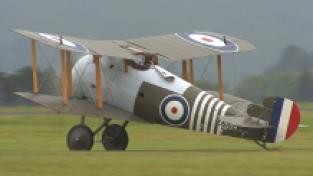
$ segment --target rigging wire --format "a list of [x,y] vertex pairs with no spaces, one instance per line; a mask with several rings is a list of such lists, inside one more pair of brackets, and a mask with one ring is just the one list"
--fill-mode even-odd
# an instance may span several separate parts
[[81,69],[81,66],[79,62],[77,63],[80,70],[82,70],[81,76],[80,74],[79,76],[79,72],[78,72],[76,67],[74,67],[76,72],[78,76],[79,81],[80,80],[82,94],[83,92],[84,94],[83,90],[83,86],[85,87],[88,92],[91,96],[91,98],[94,102],[95,104],[97,103],[94,96],[93,97],[92,91],[91,91],[89,86],[83,81],[83,78],[88,66],[91,64],[91,61],[88,61],[83,69]]
[[[82,69],[81,66],[79,62],[78,63],[79,58],[75,63],[75,65],[76,65],[78,66],[80,70],[82,70],[82,74],[80,76],[79,73],[77,70],[76,66],[74,66],[73,67],[76,73],[77,76],[78,74],[78,79],[80,88],[82,92],[82,96],[85,96],[84,89],[83,91],[83,86],[86,86],[87,91],[88,90],[87,86],[84,84],[82,78],[83,80],[83,75],[85,72],[87,68],[88,64]],[[74,92],[76,91],[77,87],[75,87],[73,91]]]
[[[105,89],[104,95],[105,94],[107,93],[105,92],[108,92],[112,101],[112,102],[115,106],[114,98],[113,97],[113,93],[111,91],[111,87],[113,83],[113,81],[112,81],[115,77],[111,79],[109,78],[114,76],[114,75],[112,76],[108,75],[110,76],[106,76],[106,69],[103,68],[102,65],[104,63],[100,62],[101,66],[101,69],[105,79],[106,84]],[[107,66],[108,64],[111,59],[110,58],[106,58],[108,59],[105,59],[105,63],[107,63]],[[118,69],[117,68],[116,73],[117,75],[117,71],[119,68],[119,66]]]
[[[200,75],[200,80],[199,78],[200,82],[202,80],[205,73],[208,67],[211,62],[212,58],[212,56],[211,56],[208,62],[205,66],[205,69],[204,67],[202,74],[200,70],[202,69],[194,69],[196,70],[198,75]],[[210,88],[210,84],[208,82],[204,82],[207,84],[208,88]],[[204,65],[203,61],[202,63],[202,58],[198,59],[201,61],[201,65]],[[211,88],[212,90],[212,87]]]
[[[173,72],[174,73],[177,72],[176,68],[175,68],[175,62],[170,62],[169,66],[167,66],[167,70],[171,70],[171,72]],[[172,70],[173,69],[173,71]],[[177,74],[177,73],[176,74]]]
[[[42,54],[46,60],[48,64],[49,67],[48,70],[45,75],[44,78],[39,87],[39,91],[40,90],[44,83],[44,82],[48,75],[50,75],[51,79],[52,79],[53,85],[54,85],[56,90],[57,90],[58,95],[61,96],[60,90],[59,90],[55,79],[52,74],[49,74],[52,72],[50,71],[54,69],[53,68],[52,64],[49,61],[47,57],[43,51],[40,45],[36,42],[36,47],[37,45],[39,49]],[[52,62],[54,62],[56,54],[55,52],[55,56],[54,54]]]

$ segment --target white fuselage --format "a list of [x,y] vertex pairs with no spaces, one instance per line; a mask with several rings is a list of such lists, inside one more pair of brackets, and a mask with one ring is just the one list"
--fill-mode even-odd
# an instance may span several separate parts
[[[100,60],[101,70],[103,97],[104,102],[120,108],[129,112],[133,113],[134,104],[139,89],[143,82],[147,82],[156,86],[161,87],[174,92],[178,94],[183,94],[186,90],[186,89],[192,85],[175,75],[175,82],[170,82],[166,81],[160,74],[153,69],[149,69],[144,71],[133,69],[130,66],[127,73],[124,72],[124,67],[122,59],[104,57]],[[95,67],[92,56],[86,55],[77,61],[75,65],[72,70],[73,80],[73,87],[75,87],[74,94],[75,97],[82,97],[84,94],[89,100],[94,100],[96,96],[96,91],[95,87],[96,83],[95,76]],[[169,74],[171,74],[166,70],[160,67],[156,66],[160,70]]]
[[[105,57],[101,59],[101,72],[103,99],[104,103],[109,104],[124,110],[153,123],[160,123],[172,126],[177,126],[188,129],[208,133],[221,134],[222,128],[220,119],[226,114],[233,114],[238,112],[226,103],[213,95],[200,89],[179,77],[156,65],[155,68],[151,68],[145,71],[134,69],[128,65],[128,72],[124,72],[124,64],[123,59],[111,58]],[[96,91],[95,68],[92,56],[87,55],[77,61],[72,71],[74,92],[74,97],[83,98],[90,100],[96,100]],[[173,79],[170,81],[165,79],[163,75],[171,75]]]

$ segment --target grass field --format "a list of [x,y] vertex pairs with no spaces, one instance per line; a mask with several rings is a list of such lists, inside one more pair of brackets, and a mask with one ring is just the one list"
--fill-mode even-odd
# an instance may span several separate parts
[[35,112],[42,111],[40,112],[45,111],[52,111],[52,110],[42,106],[31,106],[27,107],[23,106],[15,106],[11,107],[0,107],[0,113],[13,112]]
[[[289,140],[282,143],[269,145],[270,151],[265,151],[250,141],[227,137],[223,137],[156,125],[150,125],[135,123],[130,123],[127,128],[130,139],[128,150],[121,152],[108,152],[103,149],[101,144],[95,144],[93,150],[89,152],[69,152],[66,146],[65,139],[68,130],[80,120],[77,116],[57,115],[11,116],[0,116],[0,176],[8,176],[23,175],[27,176],[46,175],[56,176],[69,175],[81,176],[104,175],[140,175],[144,176],[155,175],[251,175],[273,176],[280,175],[288,176],[293,175],[313,175],[313,112],[303,112],[301,123],[312,126],[308,128],[300,128]],[[101,123],[100,119],[88,118],[87,123],[94,128]]]

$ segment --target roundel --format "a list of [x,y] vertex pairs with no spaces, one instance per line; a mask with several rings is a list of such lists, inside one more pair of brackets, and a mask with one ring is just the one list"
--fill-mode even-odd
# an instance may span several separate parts
[[180,38],[185,40],[193,44],[197,45],[214,50],[216,50],[222,52],[237,52],[239,48],[234,42],[222,36],[205,32],[187,32],[183,33],[176,33],[176,36],[180,37]]
[[54,42],[54,43],[61,44],[66,47],[70,49],[78,52],[87,53],[88,51],[88,49],[84,46],[80,44],[63,38],[57,35],[48,34],[44,33],[41,33],[33,32],[34,35],[44,39],[47,40]]
[[173,94],[174,95],[170,95],[164,98],[161,103],[159,109],[160,114],[162,118],[167,124],[175,126],[183,125],[187,120],[189,115],[189,106],[187,100],[183,97],[179,95]]

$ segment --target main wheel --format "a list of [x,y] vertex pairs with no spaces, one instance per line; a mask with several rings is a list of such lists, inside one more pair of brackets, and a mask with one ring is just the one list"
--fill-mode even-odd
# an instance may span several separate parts
[[124,150],[127,148],[128,142],[128,134],[126,130],[121,126],[117,124],[109,124],[105,129],[102,134],[102,143],[103,147],[107,150]]
[[70,151],[71,150],[91,150],[92,147],[94,142],[94,138],[93,134],[91,130],[88,126],[80,124],[73,126],[69,131],[67,137],[67,145]]

